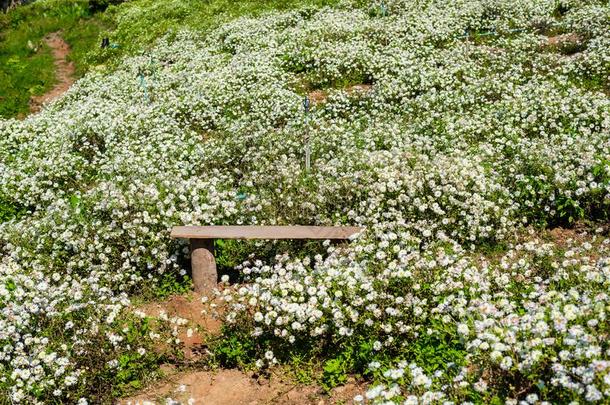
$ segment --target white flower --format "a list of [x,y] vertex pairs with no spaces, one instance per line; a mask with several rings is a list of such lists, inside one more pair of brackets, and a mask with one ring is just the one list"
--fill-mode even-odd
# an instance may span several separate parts
[[585,399],[588,401],[592,402],[596,402],[602,399],[602,395],[595,385],[591,384],[592,385],[587,385]]
[[460,323],[457,328],[458,333],[459,333],[462,335],[467,335],[469,334],[469,330],[468,325],[464,324],[465,323]]
[[508,356],[506,356],[501,360],[500,365],[500,367],[504,370],[508,370],[512,367],[513,363],[512,358]]

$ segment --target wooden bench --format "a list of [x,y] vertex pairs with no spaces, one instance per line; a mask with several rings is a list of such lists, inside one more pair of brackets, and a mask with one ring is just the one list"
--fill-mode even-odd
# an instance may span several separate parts
[[218,278],[214,253],[214,239],[260,239],[264,240],[281,239],[334,240],[345,240],[361,232],[365,228],[355,227],[295,226],[177,226],[172,229],[171,238],[185,238],[190,240],[192,275],[195,291],[200,292],[210,292],[216,287]]

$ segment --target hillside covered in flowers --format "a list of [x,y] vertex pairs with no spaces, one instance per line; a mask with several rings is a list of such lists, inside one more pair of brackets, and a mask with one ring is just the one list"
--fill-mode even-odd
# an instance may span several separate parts
[[[295,224],[364,226],[367,230],[349,244],[225,243],[216,247],[231,277],[208,302],[224,302],[222,335],[209,347],[210,361],[222,367],[255,368],[261,372],[286,365],[303,368],[307,358],[319,383],[330,389],[354,375],[369,387],[354,399],[362,403],[551,403],[610,402],[610,3],[600,0],[390,0],[382,2],[344,1],[333,7],[308,7],[236,19],[207,32],[177,29],[143,53],[127,57],[112,71],[92,70],[51,106],[23,120],[0,120],[0,403],[108,403],[135,388],[163,362],[176,361],[177,340],[171,322],[154,322],[131,307],[159,284],[188,290],[188,245],[168,237],[173,225]],[[305,150],[311,149],[311,169],[305,170]],[[560,228],[574,237],[553,238]]]

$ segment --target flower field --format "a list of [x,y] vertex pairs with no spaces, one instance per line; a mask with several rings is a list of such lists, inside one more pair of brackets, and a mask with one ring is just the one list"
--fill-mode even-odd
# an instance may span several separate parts
[[[348,245],[223,241],[216,249],[232,280],[216,293],[226,304],[223,334],[210,349],[211,360],[222,366],[265,370],[286,365],[311,370],[329,390],[353,375],[365,380],[370,388],[354,399],[360,403],[527,403],[610,402],[610,3],[592,0],[393,0],[382,3],[351,1],[320,9],[311,7],[235,19],[205,34],[186,29],[166,36],[147,52],[124,59],[113,72],[91,71],[56,102],[26,120],[0,120],[0,403],[108,403],[134,388],[162,362],[175,360],[177,341],[171,320],[155,323],[129,306],[149,289],[169,284],[188,290],[188,245],[168,237],[172,225],[270,224],[363,225],[367,230]],[[566,240],[549,236],[552,228],[575,228]],[[304,166],[307,149],[311,150],[311,168]],[[303,97],[314,94],[308,109],[304,109]]]

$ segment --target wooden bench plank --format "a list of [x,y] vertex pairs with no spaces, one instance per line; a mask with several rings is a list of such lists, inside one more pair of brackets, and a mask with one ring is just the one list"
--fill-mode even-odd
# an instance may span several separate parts
[[240,226],[177,226],[172,229],[171,234],[171,238],[206,239],[316,239],[320,240],[331,239],[348,239],[352,236],[364,230],[364,228],[347,226]]
[[365,229],[358,227],[310,226],[175,226],[171,232],[171,238],[190,238],[191,256],[191,274],[195,290],[200,293],[210,293],[216,285],[218,277],[214,252],[214,239],[311,239],[324,240],[329,239],[333,240],[348,239],[352,236],[361,232]]

